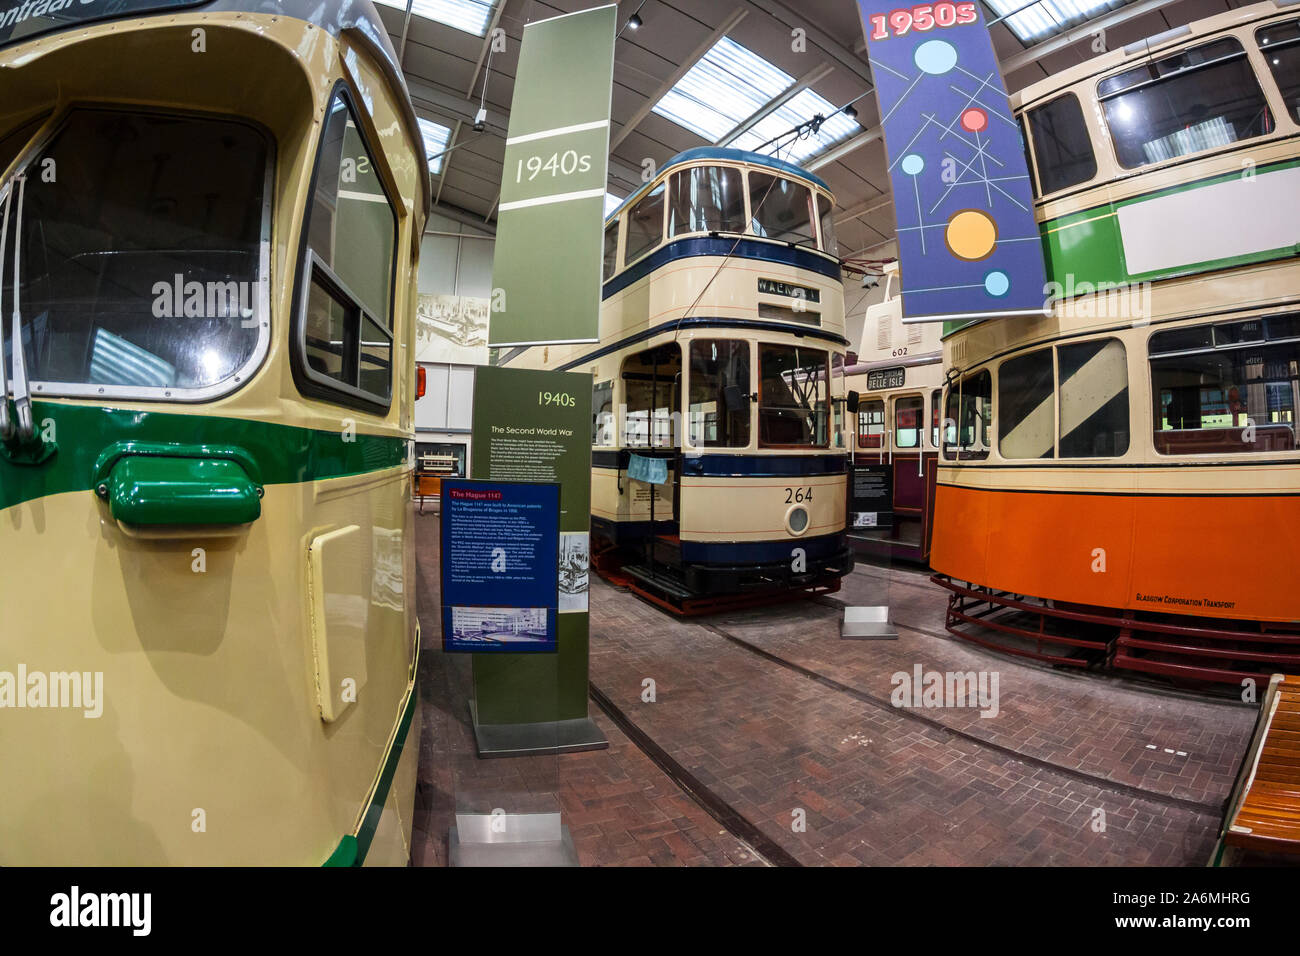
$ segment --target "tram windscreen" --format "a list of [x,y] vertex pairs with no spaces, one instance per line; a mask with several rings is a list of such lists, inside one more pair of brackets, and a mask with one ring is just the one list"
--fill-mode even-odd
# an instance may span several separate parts
[[696,447],[748,447],[750,440],[750,347],[747,341],[717,340],[696,340],[691,343],[690,352],[688,424],[691,444]]
[[55,31],[70,29],[97,20],[133,17],[148,13],[161,13],[183,8],[203,5],[209,0],[44,0],[0,0],[0,48]]
[[[205,389],[234,377],[253,357],[265,318],[261,313],[261,243],[268,146],[260,133],[241,123],[187,116],[86,109],[73,112],[26,166],[21,207],[21,308],[25,354],[31,380],[50,384],[45,394],[86,393],[93,385],[138,389]],[[3,306],[8,314],[13,300],[13,245],[19,210],[17,183],[9,182],[9,241],[4,264]],[[11,362],[12,336],[6,336],[6,361]]]
[[760,445],[782,447],[827,447],[829,443],[829,385],[827,352],[788,345],[760,344],[759,349],[760,374],[759,427]]

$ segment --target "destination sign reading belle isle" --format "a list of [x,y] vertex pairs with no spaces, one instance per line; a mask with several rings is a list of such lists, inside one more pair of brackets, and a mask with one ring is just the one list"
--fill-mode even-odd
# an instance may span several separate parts
[[879,0],[859,0],[886,147],[898,235],[903,321],[912,322],[1043,314],[1046,300],[1044,261],[1020,129],[1013,115],[987,27],[977,2],[947,2],[888,8]]

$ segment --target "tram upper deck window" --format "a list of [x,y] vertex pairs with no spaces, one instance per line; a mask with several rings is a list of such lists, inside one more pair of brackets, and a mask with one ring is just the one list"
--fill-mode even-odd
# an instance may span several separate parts
[[[246,376],[270,336],[264,296],[269,254],[261,243],[268,224],[268,145],[261,133],[241,123],[213,118],[90,108],[72,111],[28,164],[24,183],[12,178],[0,190],[0,211],[9,221],[1,272],[6,327],[14,304],[21,305],[21,334],[28,374],[45,395],[127,396],[145,398],[207,398]],[[21,237],[19,303],[13,297],[15,237]],[[5,361],[12,364],[13,336],[5,335]],[[51,179],[36,171],[58,170]]]
[[920,396],[905,396],[895,400],[894,445],[900,449],[914,449],[921,447],[923,431],[924,399]]
[[820,219],[822,242],[821,249],[828,254],[839,257],[839,250],[833,216],[834,205],[830,197],[823,193],[817,193],[817,200]]
[[306,379],[305,392],[319,392],[324,397],[387,407],[391,400],[393,343],[391,324],[397,218],[346,97],[337,92],[332,102],[318,151],[316,181],[308,218],[303,301],[298,336]]
[[960,385],[952,385],[948,391],[945,413],[947,425],[943,448],[945,460],[983,460],[989,456],[990,432],[993,414],[992,383],[990,371],[984,370],[961,379]]
[[660,183],[630,209],[626,218],[627,226],[627,236],[625,241],[624,264],[629,265],[660,244],[663,239],[666,183]]
[[1052,349],[1047,348],[1005,360],[998,370],[998,419],[999,453],[1003,458],[1020,460],[1035,459],[1050,459],[1055,456],[1054,369]]
[[725,340],[696,340],[691,343],[688,414],[688,427],[691,445],[695,447],[746,447],[750,444],[751,424],[750,346],[748,342]]
[[741,171],[733,167],[691,167],[671,176],[668,216],[668,237],[695,232],[714,232],[743,233],[745,228],[745,204]]
[[619,220],[615,219],[605,228],[604,239],[603,280],[607,281],[612,277],[617,269],[617,261],[619,230]]
[[883,447],[885,412],[883,400],[877,399],[864,400],[860,403],[858,415],[858,449],[879,449]]
[[1028,112],[1028,122],[1033,141],[1040,194],[1050,194],[1093,179],[1098,171],[1090,135],[1077,97],[1071,92]]
[[1240,42],[1227,36],[1099,81],[1098,91],[1120,164],[1131,169],[1219,147],[1272,132],[1274,126],[1264,96]]
[[1256,33],[1256,39],[1282,94],[1283,99],[1296,122],[1300,122],[1300,19],[1264,27]]
[[1154,445],[1158,453],[1171,455],[1267,452],[1290,452],[1296,450],[1297,409],[1300,405],[1300,315],[1290,315],[1159,332],[1151,336],[1149,347],[1152,380]]
[[766,446],[789,447],[827,447],[829,443],[829,400],[828,355],[825,351],[793,346],[763,343],[759,345],[760,389],[759,408],[759,444]]
[[798,245],[816,246],[816,235],[813,220],[812,194],[808,188],[787,179],[763,173],[749,172],[749,181],[752,232],[756,235]]

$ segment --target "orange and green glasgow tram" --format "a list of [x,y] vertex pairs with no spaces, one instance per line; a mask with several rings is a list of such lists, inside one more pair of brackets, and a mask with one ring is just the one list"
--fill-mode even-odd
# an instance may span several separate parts
[[1267,1],[1219,15],[1096,57],[1026,89],[1012,99],[1024,128],[1055,307],[1044,319],[983,321],[951,332],[943,339],[946,423],[938,470],[931,563],[951,595],[947,622],[952,633],[985,642],[991,626],[1001,648],[1071,666],[1096,664],[1201,682],[1235,684],[1300,667],[1300,442],[1300,9]]
[[429,202],[424,149],[392,47],[371,4],[320,0],[138,0],[37,4],[0,0],[0,304],[3,352],[0,492],[0,864],[404,864],[409,858],[418,739],[410,453],[416,380],[412,353],[417,253]]
[[833,197],[821,179],[775,157],[733,149],[702,147],[676,155],[606,218],[602,298],[598,344],[535,347],[502,356],[505,365],[589,372],[593,381],[592,553],[600,567],[618,566],[641,592],[676,610],[710,607],[748,593],[837,588],[854,561],[845,536],[847,452],[842,370],[846,347],[841,269],[832,223]]

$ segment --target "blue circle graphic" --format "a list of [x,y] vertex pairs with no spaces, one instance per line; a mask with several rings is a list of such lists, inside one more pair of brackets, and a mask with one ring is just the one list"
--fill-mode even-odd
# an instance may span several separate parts
[[943,40],[933,39],[920,44],[914,52],[914,62],[919,69],[926,73],[934,75],[942,75],[952,70],[956,65],[958,58],[957,50],[952,44]]
[[901,163],[901,167],[904,173],[910,176],[916,176],[923,170],[925,165],[924,160],[919,154],[911,153],[904,156]]
[[1006,273],[999,270],[994,270],[986,275],[984,282],[984,286],[988,294],[995,297],[999,297],[1003,296],[1008,292],[1010,285],[1010,280]]

